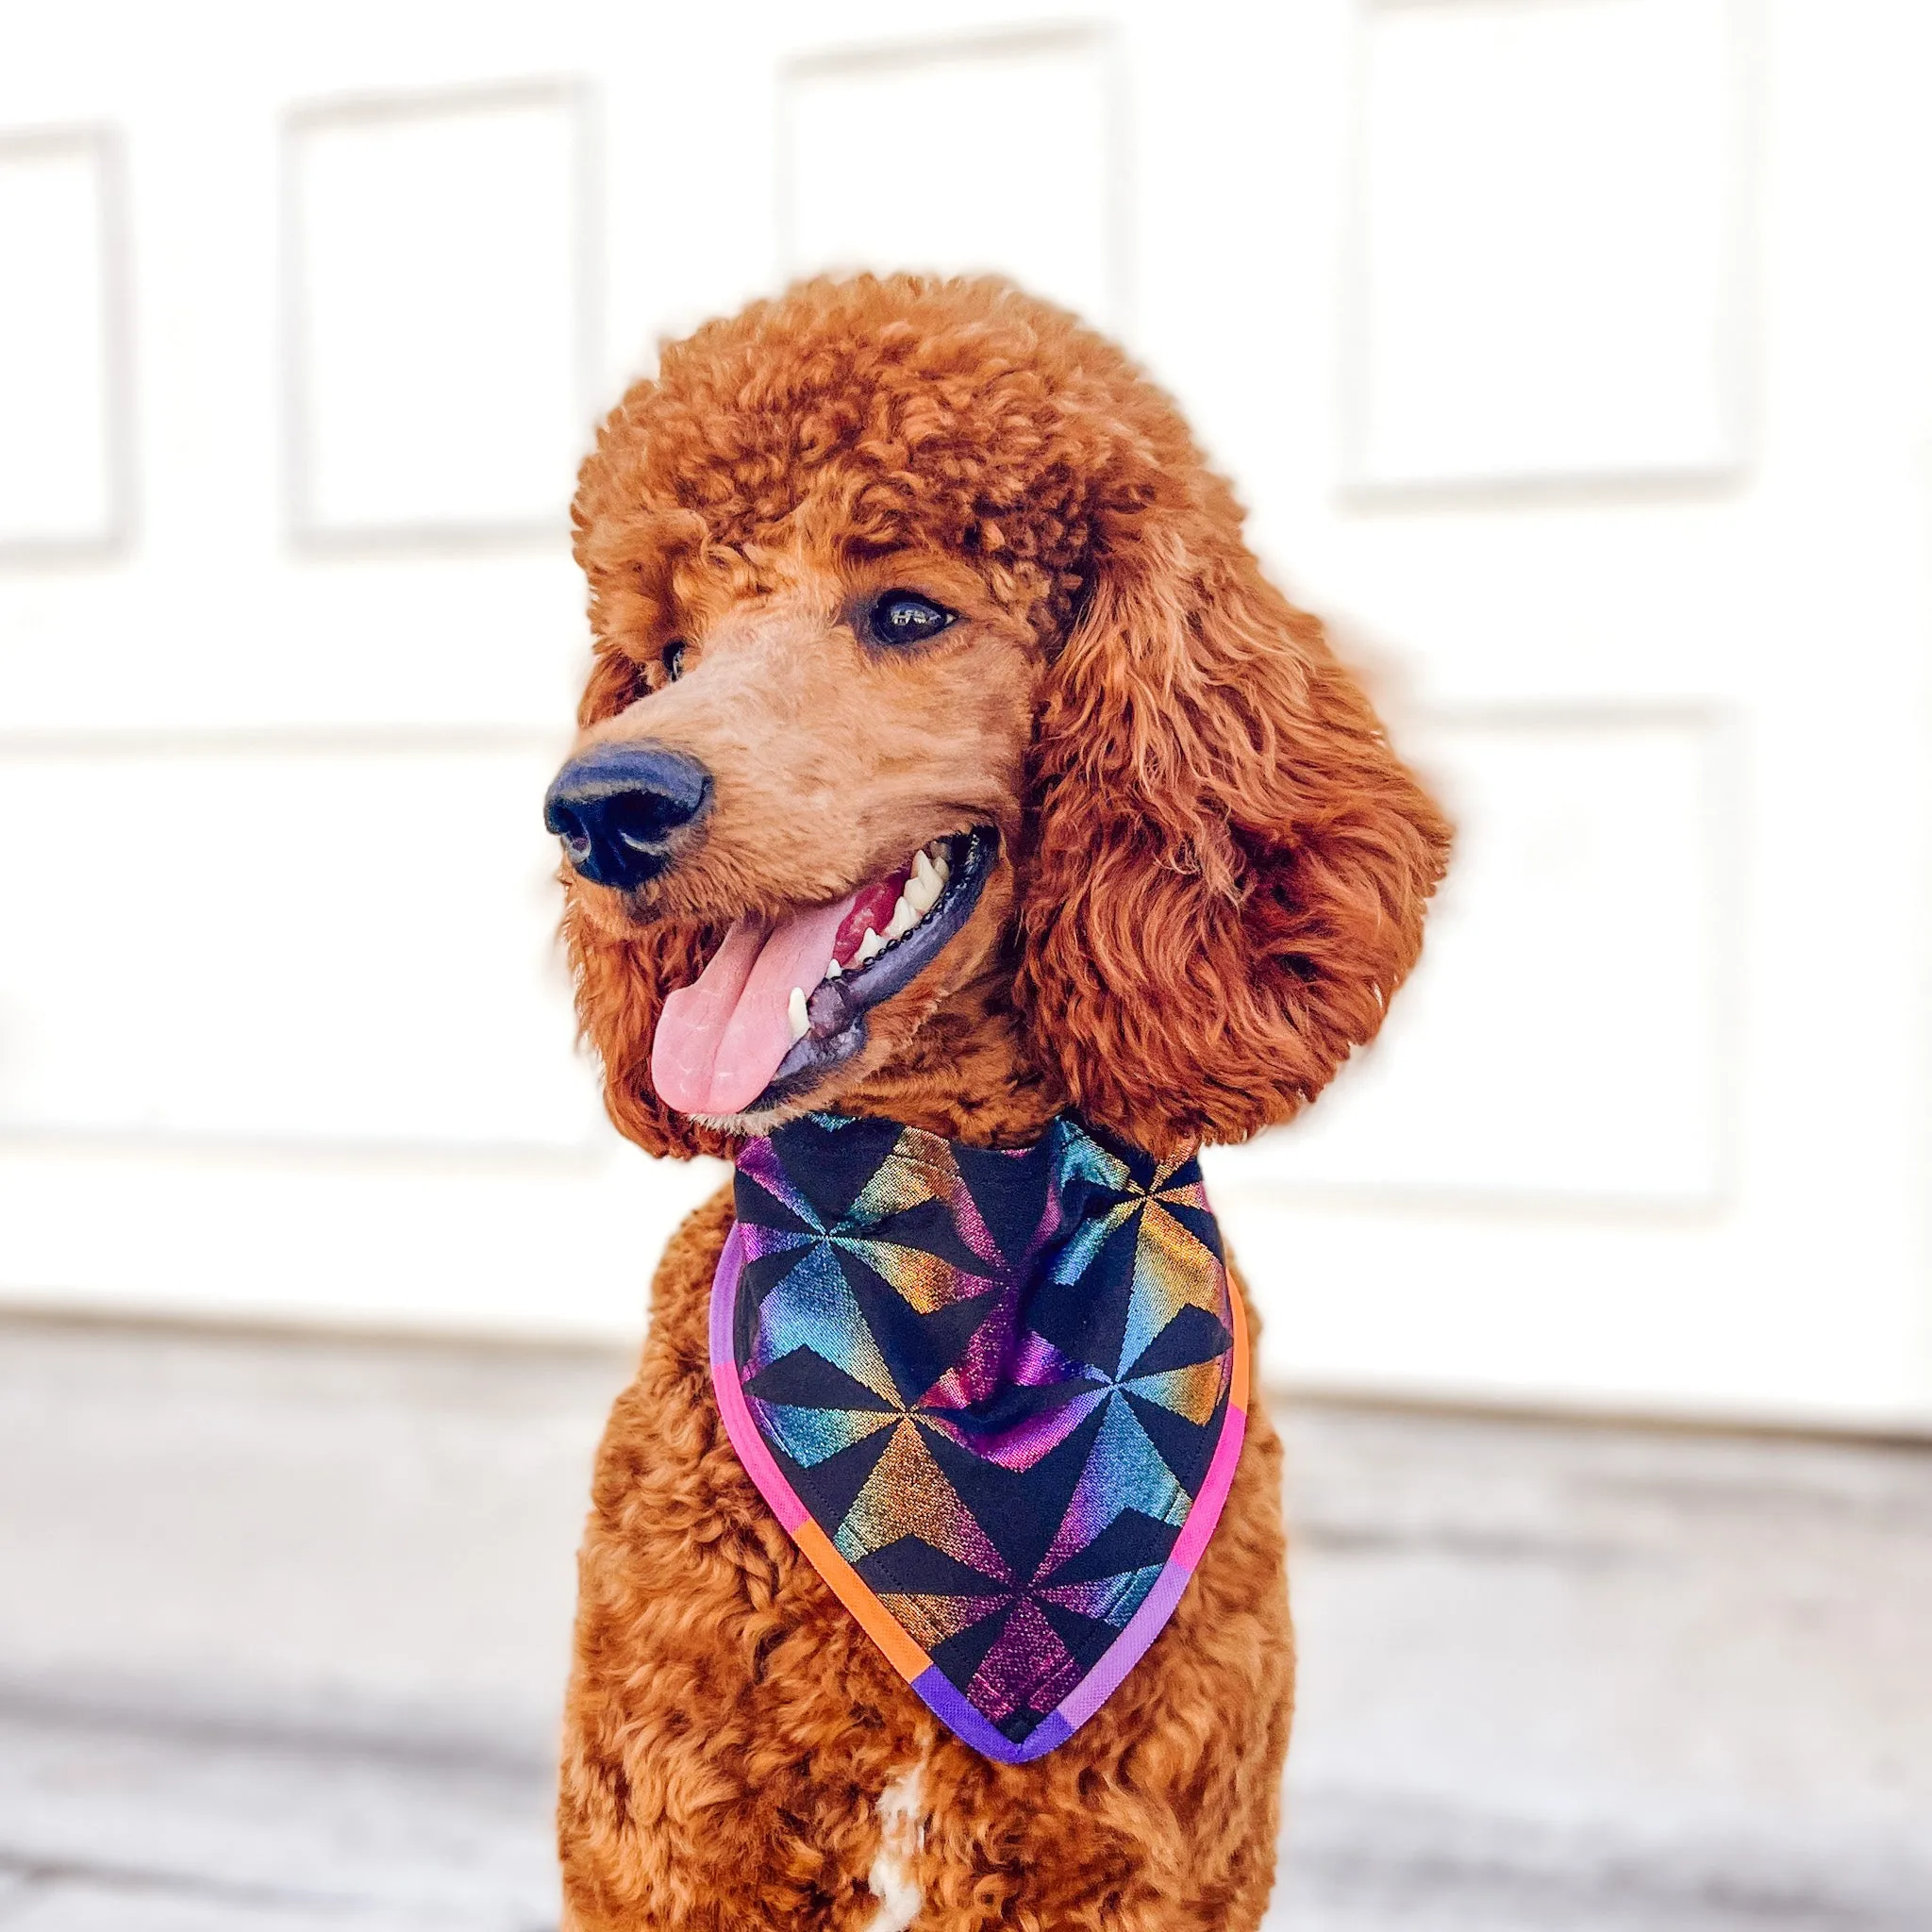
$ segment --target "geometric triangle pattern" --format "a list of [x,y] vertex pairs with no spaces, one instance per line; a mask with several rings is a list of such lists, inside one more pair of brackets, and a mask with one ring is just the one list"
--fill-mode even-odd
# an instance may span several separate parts
[[1170,1617],[1218,1519],[1240,1451],[1247,1403],[1247,1338],[1196,1160],[1160,1161],[1061,1114],[1031,1148],[982,1149],[885,1120],[818,1113],[741,1144],[736,1157],[735,1224],[714,1277],[710,1330],[712,1380],[733,1449],[788,1532],[902,1674],[958,1735],[993,1759],[1025,1762],[1062,1743],[1121,1682]]

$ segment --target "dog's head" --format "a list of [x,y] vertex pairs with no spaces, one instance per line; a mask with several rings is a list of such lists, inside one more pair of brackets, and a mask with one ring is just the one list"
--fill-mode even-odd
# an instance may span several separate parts
[[812,281],[676,343],[610,415],[583,470],[574,515],[596,637],[579,738],[546,803],[565,849],[566,923],[585,1029],[602,1056],[614,1121],[650,1152],[687,1154],[853,1097],[913,1050],[937,1012],[971,988],[1017,1015],[1016,1052],[1089,1118],[1158,1153],[1243,1137],[1297,1110],[1367,1039],[1416,957],[1449,833],[1315,625],[1271,588],[1241,539],[1241,512],[1168,400],[1106,340],[997,280]]

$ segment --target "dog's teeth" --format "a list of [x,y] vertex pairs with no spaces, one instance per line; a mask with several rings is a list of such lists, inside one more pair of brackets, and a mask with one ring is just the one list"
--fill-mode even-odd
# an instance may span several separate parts
[[918,910],[903,891],[885,932],[885,940],[890,942],[902,937],[918,922]]
[[923,916],[938,899],[941,889],[938,876],[925,862],[922,853],[921,864],[926,866],[924,874],[915,874],[903,890],[902,902],[912,907],[916,915]]
[[802,1038],[810,1030],[806,993],[802,988],[794,986],[791,991],[788,1010],[791,1040],[795,1042]]
[[928,889],[933,897],[937,897],[941,885],[940,874],[936,865],[926,851],[922,850],[914,861],[913,879]]
[[827,979],[836,979],[842,976],[843,969],[835,957],[828,963],[824,977]]
[[875,931],[869,926],[857,951],[856,961],[860,965],[867,963],[884,950],[886,941]]

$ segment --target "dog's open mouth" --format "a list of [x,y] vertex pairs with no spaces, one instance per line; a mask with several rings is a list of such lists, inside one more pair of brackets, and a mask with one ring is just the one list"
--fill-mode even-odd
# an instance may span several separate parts
[[931,841],[905,864],[827,906],[808,908],[774,923],[746,919],[735,924],[697,981],[667,998],[653,1044],[652,1083],[666,1104],[685,1113],[718,1119],[756,1112],[797,1097],[864,1047],[868,1011],[908,986],[962,928],[979,898],[996,848],[997,835],[990,825]]

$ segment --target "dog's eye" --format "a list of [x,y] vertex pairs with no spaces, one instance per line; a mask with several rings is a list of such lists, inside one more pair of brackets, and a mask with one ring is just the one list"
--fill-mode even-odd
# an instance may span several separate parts
[[886,647],[902,647],[924,641],[954,624],[957,615],[918,593],[896,591],[887,592],[873,603],[864,625],[872,642]]
[[662,648],[661,660],[668,681],[676,681],[683,674],[687,647],[683,640],[675,640]]

